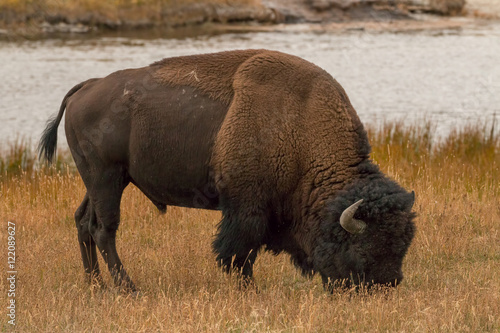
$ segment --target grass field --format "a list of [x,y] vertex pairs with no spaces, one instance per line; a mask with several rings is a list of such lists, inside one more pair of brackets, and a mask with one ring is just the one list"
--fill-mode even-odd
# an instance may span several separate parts
[[[222,273],[217,267],[210,246],[221,213],[170,207],[166,215],[159,215],[153,205],[134,187],[127,188],[122,203],[122,223],[118,236],[118,250],[130,274],[142,292],[142,297],[134,298],[121,294],[112,288],[109,273],[104,270],[105,288],[89,288],[85,281],[77,241],[73,215],[84,194],[84,187],[78,175],[60,159],[57,169],[33,171],[33,152],[20,145],[5,148],[0,161],[0,220],[2,225],[0,260],[5,273],[7,260],[7,220],[16,222],[16,268],[18,272],[16,290],[17,319],[16,331],[21,332],[422,332],[500,332],[500,135],[490,133],[488,127],[477,126],[454,132],[438,143],[432,139],[433,127],[428,124],[408,128],[395,124],[369,131],[373,150],[372,156],[385,172],[416,193],[417,233],[404,263],[405,281],[395,290],[381,290],[371,294],[325,293],[318,277],[309,280],[301,276],[290,263],[286,254],[276,257],[263,253],[257,261],[254,274],[259,289],[241,290],[234,279]],[[7,321],[7,280],[2,278],[0,284],[1,331],[12,330]]]

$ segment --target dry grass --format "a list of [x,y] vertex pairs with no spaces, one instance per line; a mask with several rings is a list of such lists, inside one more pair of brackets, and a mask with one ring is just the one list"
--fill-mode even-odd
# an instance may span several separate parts
[[[91,289],[85,282],[76,237],[73,214],[85,192],[79,176],[61,166],[58,172],[30,172],[4,173],[0,183],[0,219],[4,231],[8,220],[17,222],[17,331],[23,332],[348,332],[500,332],[500,326],[500,157],[500,138],[479,127],[456,132],[437,145],[432,142],[432,125],[406,128],[399,125],[390,125],[370,132],[374,158],[384,171],[417,193],[417,234],[404,263],[405,282],[395,291],[381,291],[370,295],[326,294],[318,278],[311,280],[302,277],[289,262],[286,254],[275,257],[263,253],[256,262],[255,275],[259,290],[240,290],[235,280],[217,270],[210,246],[221,213],[170,207],[166,215],[160,217],[154,207],[135,187],[127,188],[122,204],[122,224],[118,237],[119,254],[144,295],[136,299],[122,295],[110,286],[109,272],[105,271],[106,289]],[[0,262],[6,263],[6,234],[1,232]],[[2,311],[6,311],[6,279],[1,279],[1,289]],[[10,330],[3,314],[2,331]]]

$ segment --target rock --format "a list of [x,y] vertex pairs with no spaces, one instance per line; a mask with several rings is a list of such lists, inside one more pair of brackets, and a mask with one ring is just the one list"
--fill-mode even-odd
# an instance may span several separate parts
[[47,21],[43,21],[39,27],[43,33],[49,34],[58,33],[73,33],[78,34],[87,33],[92,30],[91,27],[85,25],[79,24],[69,24],[62,22],[55,24],[51,24]]
[[437,14],[442,15],[456,15],[461,13],[466,3],[466,0],[408,0],[408,8],[413,11],[418,11]]
[[433,10],[438,13],[442,15],[456,15],[461,13],[465,5],[466,1],[464,0],[430,0],[430,5]]
[[462,12],[466,0],[262,0],[264,5],[275,10],[285,17],[285,22],[289,23],[294,22],[343,22],[357,20],[387,21],[401,19],[406,19],[410,18],[407,12],[424,12],[442,15],[456,15]]
[[322,11],[327,10],[333,7],[344,9],[358,5],[365,5],[370,2],[374,2],[372,1],[349,0],[310,0],[311,4],[312,7],[317,10]]
[[219,22],[223,23],[234,22],[249,21],[266,22],[272,22],[276,19],[275,12],[271,9],[261,6],[227,5],[222,6],[218,5],[214,7],[214,15],[213,20]]
[[406,12],[400,8],[398,4],[402,1],[394,0],[262,0],[264,5],[273,9],[285,17],[285,23],[301,22],[318,23],[355,21],[360,20],[385,21],[410,18]]
[[206,22],[216,22],[223,23],[249,21],[266,22],[273,22],[277,19],[276,14],[272,9],[262,6],[232,5],[214,5],[198,3],[174,7],[169,6],[162,9],[161,17],[161,21],[165,24],[173,27],[185,25],[191,25],[200,24]]

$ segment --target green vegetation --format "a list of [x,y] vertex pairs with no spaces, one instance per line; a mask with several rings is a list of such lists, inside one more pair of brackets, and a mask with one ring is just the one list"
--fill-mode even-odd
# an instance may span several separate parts
[[[73,216],[85,192],[81,179],[63,156],[56,169],[35,171],[35,153],[22,143],[8,147],[1,156],[2,174],[0,181],[0,219],[5,229],[7,221],[16,221],[18,284],[17,331],[22,332],[249,332],[498,332],[500,328],[500,232],[500,135],[492,133],[492,127],[476,126],[455,132],[436,142],[432,124],[407,127],[400,124],[388,124],[382,128],[368,130],[373,149],[372,157],[385,172],[416,193],[417,233],[404,264],[405,281],[395,290],[381,290],[372,294],[324,293],[319,277],[309,280],[301,276],[285,256],[261,255],[256,263],[255,276],[259,289],[240,290],[236,281],[217,269],[210,245],[220,217],[219,212],[169,207],[166,215],[159,215],[154,206],[133,186],[127,187],[122,200],[122,222],[118,236],[118,249],[126,267],[143,294],[136,299],[116,292],[106,269],[103,275],[107,286],[101,289],[85,284]],[[6,294],[6,281],[1,281],[0,293]],[[1,244],[7,244],[6,233],[1,233]],[[5,319],[0,325],[3,332],[8,329]],[[6,251],[2,251],[0,261],[6,262]]]

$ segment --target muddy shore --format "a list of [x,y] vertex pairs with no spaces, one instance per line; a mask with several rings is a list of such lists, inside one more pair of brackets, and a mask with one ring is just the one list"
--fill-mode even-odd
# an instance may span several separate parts
[[233,3],[200,1],[186,4],[164,4],[160,2],[153,6],[140,5],[118,6],[112,10],[99,8],[92,10],[81,8],[57,8],[41,5],[24,6],[20,9],[0,4],[0,38],[6,39],[27,38],[42,38],[62,35],[95,34],[114,32],[146,31],[153,30],[160,34],[182,29],[192,31],[197,34],[214,30],[269,30],[280,24],[319,24],[324,27],[352,29],[361,25],[370,29],[370,24],[377,23],[377,28],[382,29],[389,24],[393,27],[406,26],[418,28],[419,14],[426,14],[442,18],[437,25],[451,26],[458,25],[457,21],[449,22],[445,18],[460,16],[491,18],[499,17],[500,9],[493,6],[493,10],[487,7],[492,0],[463,0],[263,0],[259,1],[242,1]]

